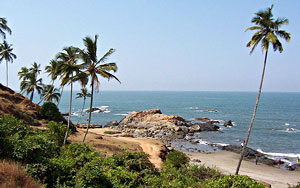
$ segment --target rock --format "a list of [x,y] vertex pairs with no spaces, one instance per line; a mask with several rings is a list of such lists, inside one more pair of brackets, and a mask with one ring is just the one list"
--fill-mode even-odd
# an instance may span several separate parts
[[195,120],[205,122],[210,121],[212,119],[205,117],[197,117],[199,118],[195,118]]
[[199,159],[194,159],[190,162],[201,163],[201,160]]
[[106,124],[104,127],[114,127],[119,125],[119,122],[115,121],[111,121],[107,123]]
[[102,136],[98,136],[98,137],[95,138],[97,139],[103,139],[103,137]]
[[[91,112],[96,112],[97,111],[99,113],[106,111],[99,108],[95,107],[91,109]],[[84,111],[88,113],[90,112],[90,109],[88,109],[86,110]]]
[[209,124],[221,123],[219,121],[215,120],[210,120],[212,121],[207,121],[208,125]]
[[160,110],[158,109],[154,109],[150,110],[134,112],[128,115],[122,120],[120,122],[121,125],[131,125],[148,127],[157,126],[161,126],[165,125],[172,126],[185,126],[186,124],[185,120],[182,117],[174,115],[168,115],[162,114]]
[[210,109],[208,110],[203,110],[203,112],[219,112],[216,110]]
[[224,126],[223,124],[224,127],[233,126],[232,121],[231,120],[224,122]]

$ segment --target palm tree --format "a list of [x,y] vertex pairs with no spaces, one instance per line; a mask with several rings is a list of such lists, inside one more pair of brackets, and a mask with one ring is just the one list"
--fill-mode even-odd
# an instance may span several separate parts
[[109,56],[115,52],[115,50],[114,49],[110,49],[104,56],[99,59],[97,59],[97,43],[98,35],[95,35],[95,39],[93,40],[89,37],[84,38],[83,41],[86,48],[86,49],[81,52],[81,57],[84,63],[83,64],[85,68],[85,72],[91,79],[91,93],[90,108],[89,112],[88,125],[82,141],[83,144],[87,135],[91,120],[91,116],[93,101],[94,87],[98,92],[99,90],[100,82],[98,78],[98,74],[101,76],[110,80],[111,78],[116,80],[121,83],[117,77],[110,73],[110,71],[114,71],[115,72],[117,71],[117,67],[116,63],[105,63]]
[[60,76],[61,82],[61,86],[65,86],[67,84],[71,85],[70,86],[70,93],[69,106],[69,110],[68,123],[64,140],[63,145],[65,145],[69,130],[70,125],[70,121],[72,102],[72,98],[73,82],[77,81],[78,80],[77,75],[78,77],[80,70],[80,66],[76,64],[79,58],[80,49],[72,46],[63,49],[63,52],[61,52],[57,55],[57,59],[61,64],[60,68],[61,72],[61,78]]
[[87,97],[91,97],[91,96],[90,92],[89,94],[87,88],[82,88],[81,91],[81,93],[77,93],[77,97],[75,98],[83,98],[84,102],[83,103],[82,109],[79,117],[78,118],[77,124],[79,124],[80,119],[82,115],[85,105],[85,102]]
[[20,87],[21,93],[27,92],[26,93],[28,96],[30,93],[30,101],[32,102],[35,90],[39,93],[37,94],[41,94],[43,89],[42,79],[40,77],[38,80],[38,74],[40,74],[41,70],[39,69],[40,67],[40,63],[39,65],[35,62],[34,61],[31,68],[22,67],[20,72],[18,72],[19,78],[19,79],[23,79],[21,82]]
[[[12,61],[18,57],[13,53],[12,52],[13,49],[11,44],[8,44],[5,40],[0,46],[0,61],[1,63],[4,59],[6,62],[6,85],[8,88],[8,62],[14,62]],[[0,28],[0,32],[1,34],[1,30]]]
[[49,102],[53,102],[54,99],[57,103],[59,100],[61,95],[59,89],[54,87],[53,85],[45,85],[43,88],[42,94],[41,97],[42,95],[42,100],[40,102],[43,100]]
[[254,34],[249,42],[248,41],[247,47],[251,47],[250,53],[251,55],[255,48],[261,41],[261,46],[263,51],[265,51],[264,63],[263,68],[259,89],[254,109],[250,123],[245,142],[243,146],[240,159],[235,174],[238,174],[240,166],[244,156],[245,151],[249,138],[251,130],[255,117],[261,93],[264,76],[269,48],[269,44],[272,44],[274,52],[275,51],[279,50],[280,54],[283,50],[282,45],[278,38],[278,36],[284,39],[289,42],[291,38],[289,33],[283,30],[279,30],[282,25],[288,25],[288,19],[284,18],[277,18],[275,21],[272,13],[273,5],[266,10],[261,11],[257,12],[251,22],[255,24],[255,26],[250,27],[245,31],[252,30],[257,30],[255,34]]
[[0,34],[5,40],[6,38],[6,36],[5,31],[9,33],[10,35],[12,31],[11,30],[7,25],[7,22],[5,18],[0,18]]

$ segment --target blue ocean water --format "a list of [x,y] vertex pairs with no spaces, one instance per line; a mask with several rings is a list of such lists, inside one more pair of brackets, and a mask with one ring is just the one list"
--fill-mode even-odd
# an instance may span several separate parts
[[[127,114],[131,112],[156,108],[161,109],[162,113],[170,115],[177,115],[181,116],[187,120],[193,120],[198,117],[207,117],[216,120],[220,120],[220,126],[223,133],[209,132],[204,132],[200,133],[200,137],[205,141],[209,143],[217,143],[234,144],[239,145],[245,139],[250,120],[253,110],[257,93],[253,92],[178,92],[172,91],[168,92],[158,91],[101,91],[95,94],[93,107],[101,107],[106,110],[104,113],[92,113],[92,124],[104,124],[109,121],[115,120],[119,121]],[[278,93],[266,92],[261,94],[261,99],[251,134],[248,146],[255,149],[261,150],[270,154],[277,153],[300,156],[300,93]],[[83,99],[75,99],[75,90],[72,95],[74,96],[72,109],[73,115],[71,118],[73,122],[77,122],[78,116],[82,107]],[[69,96],[70,92],[66,91],[63,95],[61,102],[59,106],[61,112],[68,112]],[[232,120],[234,124],[233,128],[226,128],[221,125],[227,120]],[[87,123],[87,113],[86,112],[79,122],[83,123]],[[216,112],[204,112],[210,109],[218,110]],[[87,109],[89,104],[89,99],[87,99],[85,109]]]

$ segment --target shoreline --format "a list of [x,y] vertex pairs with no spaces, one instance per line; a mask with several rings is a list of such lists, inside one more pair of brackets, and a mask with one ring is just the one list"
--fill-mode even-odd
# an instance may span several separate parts
[[[248,176],[256,180],[263,181],[272,185],[272,188],[284,188],[288,187],[288,184],[295,185],[300,181],[300,171],[291,171],[285,170],[271,166],[266,165],[259,163],[257,165],[251,161],[243,160],[240,170],[239,174]],[[237,166],[240,155],[232,152],[226,151],[215,152],[207,153],[202,153],[190,152],[182,151],[185,153],[191,158],[192,163],[197,164],[202,164],[208,167],[215,167],[224,173],[228,175],[230,174],[234,174]],[[192,162],[200,159],[201,162]]]

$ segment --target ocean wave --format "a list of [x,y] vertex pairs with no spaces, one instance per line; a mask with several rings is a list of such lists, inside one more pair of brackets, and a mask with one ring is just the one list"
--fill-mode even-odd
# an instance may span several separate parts
[[278,131],[282,132],[291,133],[295,133],[300,132],[300,130],[293,128],[286,128],[288,129],[280,130]]
[[229,146],[231,144],[221,143],[213,143],[214,145],[223,146]]
[[209,145],[210,143],[201,139],[196,139],[200,145]]
[[112,111],[106,110],[104,111],[102,112],[104,113],[110,113]]
[[283,124],[286,126],[287,126],[291,125],[288,123]]
[[114,114],[112,115],[119,116],[127,116],[129,114]]
[[196,107],[189,107],[188,109],[194,110],[198,110],[200,108]]
[[269,152],[265,152],[260,149],[257,149],[257,151],[269,156],[280,157],[286,157],[295,158],[300,157],[300,154],[292,153],[277,153]]
[[297,126],[295,124],[285,123],[284,122],[284,126]]

